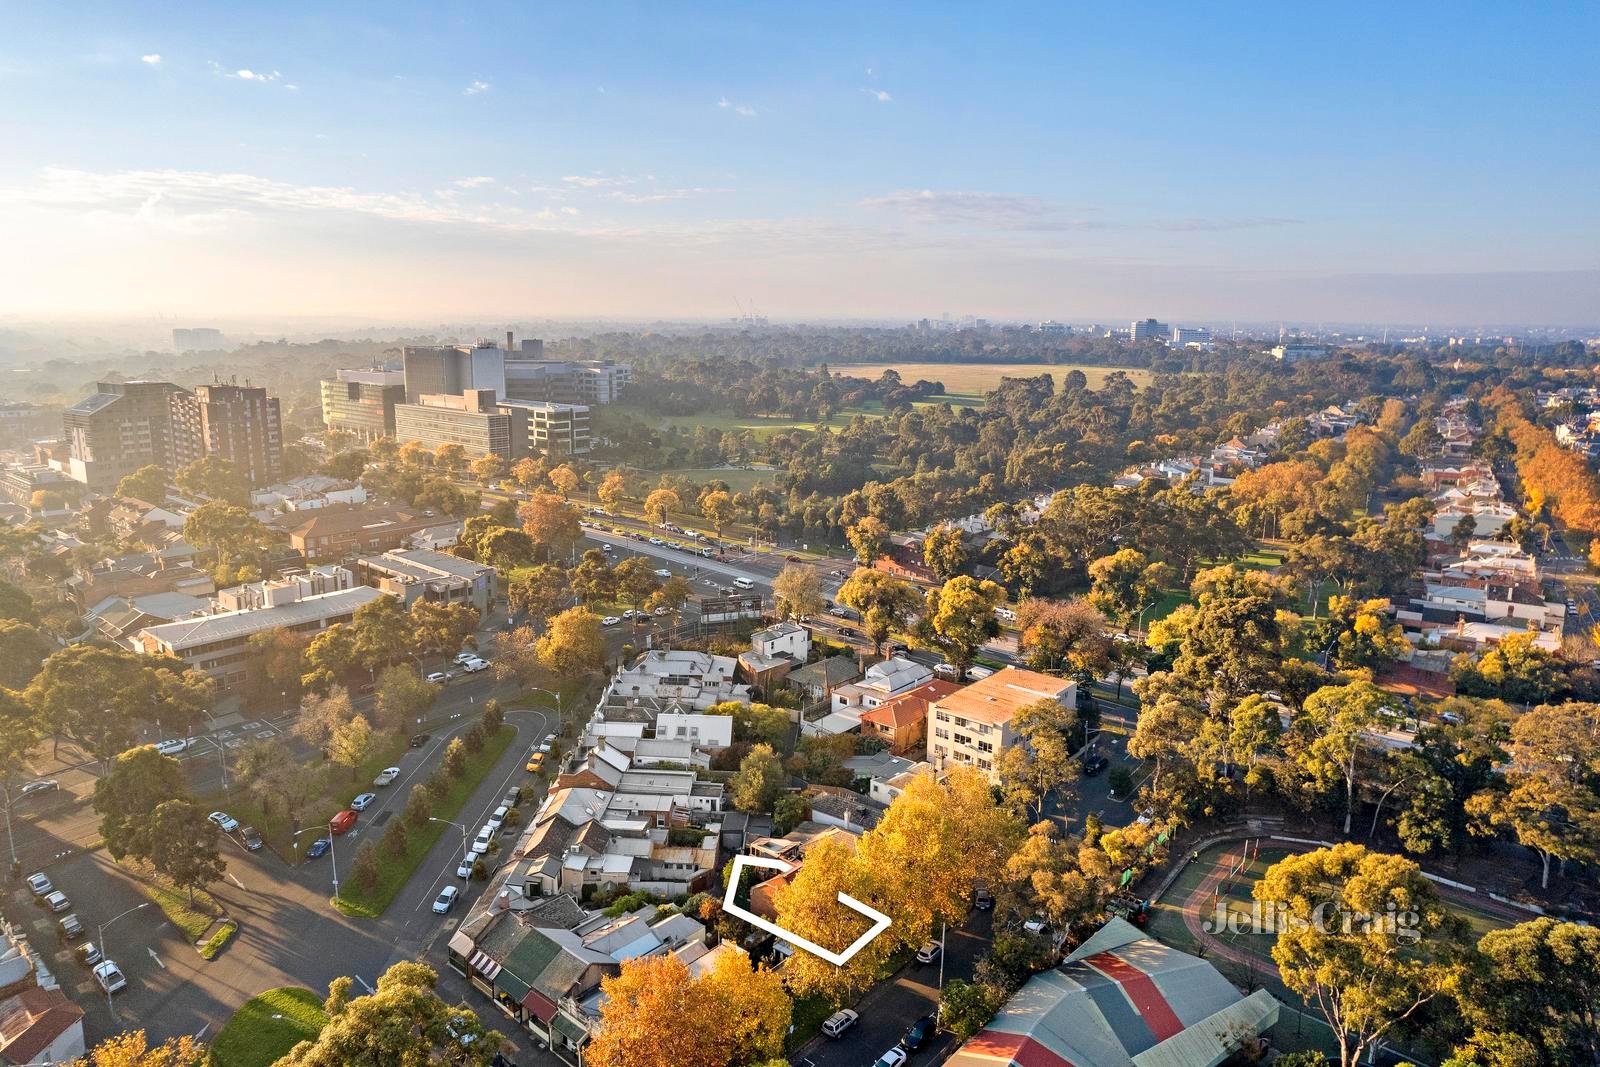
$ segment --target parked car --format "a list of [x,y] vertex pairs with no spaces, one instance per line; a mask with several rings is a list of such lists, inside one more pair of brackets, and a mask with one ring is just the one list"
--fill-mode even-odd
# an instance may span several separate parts
[[897,1046],[886,1051],[874,1062],[873,1067],[903,1067],[907,1062],[909,1057],[907,1051]]
[[445,672],[435,671],[426,675],[426,682],[437,684],[443,684],[448,680],[448,676]]
[[941,662],[932,668],[934,674],[941,678],[952,681],[959,681],[959,673],[955,666],[946,662]]
[[19,798],[25,798],[57,790],[60,783],[54,779],[40,779],[26,784],[19,791]]
[[1084,775],[1089,776],[1096,776],[1103,772],[1109,765],[1109,759],[1103,755],[1095,754],[1086,758],[1084,764]]
[[376,801],[377,797],[376,793],[366,792],[356,796],[350,803],[350,809],[357,812],[365,811],[369,807]]
[[670,569],[664,567],[662,568],[657,568],[654,572],[656,577],[664,580],[669,578],[673,575]]
[[521,796],[521,787],[515,785],[510,787],[502,798],[501,802],[502,806],[511,807],[517,806],[520,802]]
[[329,825],[332,833],[336,835],[342,835],[354,827],[358,818],[358,814],[355,810],[345,809],[336,814],[330,821]]
[[47,895],[55,890],[50,879],[42,873],[36,873],[29,876],[27,880],[30,889],[35,896],[42,897]]
[[539,753],[548,755],[551,751],[554,740],[554,734],[547,734],[541,742],[538,748]]
[[455,886],[445,886],[433,903],[432,910],[435,914],[445,915],[453,906],[459,895],[459,889]]
[[71,901],[61,890],[55,890],[44,897],[43,902],[51,911],[56,913],[67,911],[71,906]]
[[239,823],[233,817],[222,811],[213,811],[207,818],[216,825],[225,833],[231,833],[239,828]]
[[661,538],[652,536],[648,538],[648,543],[655,546],[662,546],[664,543]]
[[249,851],[257,851],[263,846],[263,840],[258,831],[252,826],[245,826],[240,833],[243,844]]
[[86,966],[92,966],[101,961],[101,953],[99,948],[94,942],[87,942],[76,949],[76,956],[80,963]]
[[608,615],[602,618],[602,625],[608,627],[617,625],[622,621],[620,617]]
[[937,1015],[929,1014],[915,1021],[901,1040],[901,1046],[910,1052],[915,1052],[924,1046],[934,1037],[937,1027]]
[[824,1034],[831,1038],[837,1039],[858,1022],[859,1016],[856,1011],[849,1009],[842,1009],[829,1017],[822,1025],[821,1029]]
[[482,853],[475,850],[468,850],[456,871],[458,877],[465,879],[470,877],[474,866],[482,857]]
[[463,665],[473,659],[479,658],[476,652],[464,650],[456,654],[453,661],[459,665]]
[[400,767],[389,767],[382,770],[374,779],[373,784],[380,787],[388,786],[398,779],[402,773]]
[[413,749],[418,749],[426,745],[431,738],[431,735],[426,733],[420,733],[410,736],[408,743],[409,747]]
[[1008,623],[1014,623],[1017,617],[1016,613],[1013,609],[1005,607],[1000,607],[995,609],[995,615],[1001,621]]
[[799,563],[803,561],[798,555],[792,554],[785,555],[786,562],[793,563]]
[[84,928],[82,923],[76,914],[70,914],[59,920],[59,926],[64,937],[69,940],[74,940],[83,935]]
[[473,850],[481,852],[486,852],[489,845],[496,835],[495,831],[486,826],[481,828],[472,845]]
[[984,911],[992,910],[995,903],[995,899],[991,893],[985,888],[980,887],[975,891],[974,898],[974,905],[977,910]]
[[942,949],[939,943],[931,941],[921,945],[916,954],[916,958],[920,963],[929,964],[937,962],[942,953]]
[[664,606],[660,606],[654,610],[653,614],[658,617],[663,617],[671,614],[671,608]]
[[118,992],[126,987],[126,979],[113,960],[106,959],[94,966],[93,973],[97,981],[107,994]]
[[327,854],[331,847],[331,840],[326,837],[321,837],[313,841],[306,851],[306,857],[309,859],[315,859]]
[[159,754],[170,756],[174,756],[181,753],[191,746],[195,741],[191,738],[185,738],[159,741],[155,747]]
[[525,769],[528,773],[538,773],[542,768],[545,757],[545,753],[537,751],[531,753],[526,764]]
[[462,669],[468,673],[477,673],[488,669],[490,665],[488,661],[480,658],[475,658],[465,663]]

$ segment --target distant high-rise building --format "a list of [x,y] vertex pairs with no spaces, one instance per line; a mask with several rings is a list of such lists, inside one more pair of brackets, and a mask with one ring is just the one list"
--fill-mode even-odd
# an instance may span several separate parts
[[1071,333],[1071,328],[1066,324],[1047,319],[1039,324],[1038,329],[1041,334],[1048,335],[1066,335]]
[[219,350],[227,347],[227,340],[220,330],[213,328],[175,328],[172,332],[174,349],[179,352]]
[[371,370],[339,370],[334,378],[322,380],[320,384],[323,419],[328,429],[349,433],[363,442],[370,442],[382,436],[393,436],[395,432],[395,407],[407,402],[404,371],[375,369]]
[[512,462],[530,455],[583,455],[591,449],[590,414],[588,406],[508,399],[498,401],[491,390],[469,390],[462,395],[426,394],[415,404],[401,404],[395,408],[396,440],[401,443],[415,442],[432,451],[445,444],[458,444],[472,457],[492,453]]
[[617,401],[631,382],[631,366],[608,360],[546,360],[543,340],[525,338],[517,349],[512,334],[508,331],[504,348],[484,340],[473,346],[408,347],[404,351],[406,403],[416,405],[424,395],[459,395],[474,389],[493,389],[498,398],[572,404],[605,404]]
[[1328,353],[1328,349],[1324,346],[1299,342],[1288,342],[1275,347],[1270,351],[1276,359],[1286,364],[1292,364],[1298,362],[1325,357]]
[[172,398],[176,466],[213,455],[231,462],[253,487],[272,483],[282,475],[282,437],[279,399],[268,396],[266,388],[223,384],[198,385],[192,393],[178,393]]
[[1130,339],[1136,343],[1141,341],[1154,340],[1165,341],[1169,335],[1170,331],[1168,326],[1153,318],[1149,318],[1141,321],[1134,321],[1130,327]]
[[1182,346],[1191,343],[1205,343],[1211,341],[1212,337],[1211,332],[1205,328],[1193,328],[1174,326],[1171,331],[1170,339],[1173,345]]
[[176,457],[189,451],[175,441],[173,397],[190,395],[173,383],[152,381],[98,382],[96,392],[63,412],[64,435],[70,448],[65,473],[97,493],[111,493],[124,476],[152,463],[173,470]]

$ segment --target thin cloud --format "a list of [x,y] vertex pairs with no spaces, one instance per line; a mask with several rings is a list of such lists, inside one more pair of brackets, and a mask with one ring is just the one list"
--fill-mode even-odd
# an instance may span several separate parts
[[717,105],[719,109],[730,110],[743,117],[754,117],[757,113],[756,109],[750,104],[735,104],[725,97],[720,97]]
[[158,53],[151,53],[140,56],[141,61],[146,64],[153,66],[157,66],[161,64],[162,60],[162,56]]
[[735,190],[728,187],[689,187],[656,190],[646,193],[634,193],[623,191],[614,191],[608,194],[609,198],[628,204],[648,204],[682,200],[697,196],[730,193]]
[[880,103],[888,103],[893,102],[893,98],[891,94],[885,90],[873,88],[863,88],[862,91],[873,98]]
[[594,175],[568,175],[560,179],[566,184],[584,189],[593,189],[631,185],[635,182],[632,177],[620,176]]
[[464,95],[473,96],[489,92],[492,88],[491,83],[481,80],[473,80],[463,91]]
[[1093,211],[1075,215],[1038,197],[974,191],[939,191],[923,189],[897,191],[884,196],[863,199],[860,205],[873,210],[895,213],[922,223],[937,225],[961,225],[999,230],[1049,232],[1076,231],[1135,230],[1166,232],[1214,232],[1299,225],[1302,219],[1268,216],[1134,220],[1110,220]]
[[489,176],[472,176],[456,179],[452,184],[458,188],[465,189],[477,188],[495,184],[496,178]]
[[[269,84],[280,84],[284,90],[295,91],[299,89],[299,85],[291,82],[283,82],[283,76],[279,70],[257,70],[253,68],[228,69],[215,61],[209,61],[208,65],[215,75],[234,80],[264,85]],[[148,63],[150,57],[144,57]]]

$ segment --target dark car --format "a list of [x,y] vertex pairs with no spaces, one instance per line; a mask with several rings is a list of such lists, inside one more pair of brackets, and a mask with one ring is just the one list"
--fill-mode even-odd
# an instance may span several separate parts
[[790,554],[785,556],[786,562],[795,563],[799,563],[803,561],[798,555]]
[[1084,762],[1084,775],[1089,776],[1095,776],[1103,772],[1109,765],[1109,759],[1103,755],[1095,754],[1086,758]]
[[258,831],[253,826],[246,826],[241,832],[241,836],[243,843],[248,850],[253,851],[259,850],[263,846],[263,841]]
[[306,857],[309,859],[319,858],[327,853],[331,847],[331,842],[327,837],[315,839],[306,851]]
[[935,1034],[937,1026],[937,1017],[933,1014],[929,1014],[915,1021],[901,1040],[900,1044],[907,1052],[915,1052],[929,1043]]
[[417,749],[426,745],[431,738],[431,735],[426,733],[420,733],[410,737],[408,743],[410,748]]

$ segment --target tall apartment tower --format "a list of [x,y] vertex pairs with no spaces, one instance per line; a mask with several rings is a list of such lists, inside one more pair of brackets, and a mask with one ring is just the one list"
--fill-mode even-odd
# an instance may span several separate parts
[[279,479],[282,469],[282,436],[279,399],[268,396],[265,388],[224,384],[198,385],[192,393],[176,393],[172,399],[176,466],[211,455],[230,461],[252,485],[267,485]]
[[152,463],[172,470],[177,456],[188,451],[177,444],[173,415],[174,399],[191,395],[172,383],[151,381],[99,382],[94,393],[63,412],[63,426],[69,449],[66,474],[98,493],[112,493],[122,477]]

